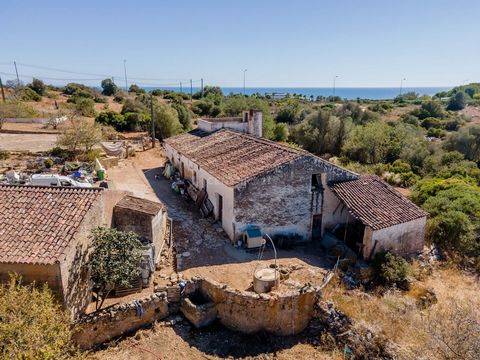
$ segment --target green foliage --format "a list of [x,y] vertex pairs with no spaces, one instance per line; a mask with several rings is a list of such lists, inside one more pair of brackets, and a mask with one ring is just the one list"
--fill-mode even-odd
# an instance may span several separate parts
[[283,123],[279,123],[274,125],[273,130],[273,140],[278,141],[285,142],[287,141],[289,136],[289,132],[287,124]]
[[4,150],[0,150],[0,160],[8,160],[6,159],[10,158],[10,153],[8,151]]
[[118,90],[115,94],[113,100],[118,103],[123,103],[126,99],[126,95],[124,91],[120,90]]
[[372,266],[375,273],[375,279],[379,284],[387,286],[400,285],[404,282],[411,271],[411,267],[405,259],[388,251],[383,251],[376,253],[372,261]]
[[100,308],[111,290],[116,287],[129,287],[132,281],[136,279],[140,274],[140,266],[142,244],[135,233],[131,232],[125,232],[112,228],[99,227],[92,230],[92,244],[93,248],[90,259],[91,274],[95,290],[102,300],[98,307]]
[[379,115],[372,112],[364,110],[357,104],[352,102],[348,102],[343,104],[337,112],[337,115],[342,118],[351,118],[353,124],[358,125],[364,125],[374,121],[379,120]]
[[458,92],[452,96],[449,100],[447,107],[447,110],[456,111],[458,111],[464,109],[466,105],[466,97],[464,92]]
[[86,152],[92,149],[102,138],[102,133],[99,124],[90,122],[89,120],[77,119],[72,118],[68,127],[67,126],[57,138],[57,145],[66,149],[71,153],[76,153],[81,147]]
[[150,122],[150,116],[144,113],[136,112],[128,112],[124,114],[125,126],[125,130],[128,131],[143,131],[148,130]]
[[457,151],[463,154],[466,159],[473,161],[480,162],[480,125],[471,125],[463,127],[457,132],[452,133],[448,138],[445,144],[445,149],[452,151]]
[[351,128],[351,121],[341,119],[324,110],[320,110],[307,116],[303,121],[296,125],[291,130],[291,137],[294,142],[300,145],[306,150],[318,155],[327,153],[337,155],[340,153],[342,146]]
[[128,92],[130,93],[143,94],[145,93],[145,89],[142,88],[135,84],[132,84],[129,88]]
[[221,112],[222,110],[220,106],[209,100],[200,100],[195,103],[192,107],[192,111],[198,115],[203,116],[217,117]]
[[172,104],[172,108],[176,110],[178,115],[179,120],[182,125],[184,131],[188,131],[191,130],[192,126],[191,121],[191,116],[189,111],[187,107],[181,103],[176,102]]
[[77,114],[82,116],[89,117],[94,117],[96,114],[95,107],[95,103],[92,99],[84,97],[75,96],[70,99],[74,104],[74,108]]
[[441,120],[437,118],[429,117],[427,117],[421,122],[421,126],[426,129],[435,128],[441,128],[442,126],[443,125]]
[[83,97],[93,99],[97,97],[98,97],[98,93],[96,89],[87,86],[82,84],[72,83],[68,83],[63,89],[63,94],[78,97]]
[[415,116],[421,120],[425,119],[429,117],[436,118],[440,118],[440,119],[445,117],[445,112],[440,102],[435,100],[432,100],[428,101],[422,102],[421,107],[412,111],[411,114]]
[[54,157],[58,157],[64,160],[69,160],[73,159],[74,155],[73,153],[66,149],[57,146],[53,148],[48,152],[49,155]]
[[32,83],[28,84],[28,87],[34,91],[40,96],[44,96],[46,93],[46,86],[43,81],[35,78],[33,78]]
[[393,140],[393,132],[391,127],[379,122],[374,122],[363,126],[356,126],[348,138],[343,147],[343,152],[352,160],[367,164],[386,163],[389,159],[389,155],[397,149],[392,149],[398,145]]
[[276,116],[275,121],[278,123],[282,123],[293,124],[297,122],[299,113],[300,111],[300,105],[298,101],[299,100],[289,100],[287,103],[280,108]]
[[401,95],[398,95],[394,100],[395,103],[402,103],[414,101],[418,99],[418,94],[414,92],[408,92]]
[[163,103],[157,103],[154,107],[154,116],[157,134],[161,139],[164,139],[178,134],[182,132],[183,130],[182,124],[180,123],[177,111],[171,107]]
[[115,130],[119,131],[123,131],[127,128],[125,119],[123,115],[115,112],[113,111],[104,111],[106,112],[102,112],[96,117],[95,121],[101,124],[106,125],[112,126]]
[[22,285],[20,277],[12,275],[9,281],[4,284],[0,284],[0,358],[5,359],[32,359],[46,360],[69,359],[73,353],[73,348],[70,343],[71,331],[69,317],[56,302],[52,293],[47,286],[39,287],[28,285]]
[[28,87],[21,89],[19,92],[19,98],[23,101],[34,101],[38,102],[41,101],[41,96],[39,95],[29,87]]
[[44,162],[44,166],[49,169],[54,165],[54,161],[52,159],[48,158],[49,159],[45,159]]
[[394,107],[394,105],[390,102],[376,102],[368,106],[368,109],[371,111],[378,113],[383,114],[383,115],[389,113]]
[[28,105],[23,103],[19,101],[10,101],[4,102],[0,102],[0,129],[1,127],[1,119],[8,118],[13,118],[17,117],[22,118],[37,117],[41,115]]
[[[203,98],[217,99],[221,99],[224,95],[220,87],[216,86],[205,86],[204,89],[203,94]],[[193,99],[198,99],[202,98],[202,91],[200,90],[193,94]]]
[[121,111],[122,114],[129,113],[141,113],[146,114],[148,113],[148,109],[146,103],[143,98],[144,97],[137,97],[134,99],[127,99],[124,104]]
[[117,92],[118,88],[112,80],[107,78],[107,79],[102,80],[101,84],[102,90],[102,94],[106,96],[113,96]]
[[480,94],[480,83],[471,83],[469,84],[455,87],[449,91],[445,92],[441,92],[435,95],[435,97],[440,97],[438,98],[446,97],[450,97],[456,94],[457,93],[462,92],[468,95],[469,97],[474,98],[476,94]]

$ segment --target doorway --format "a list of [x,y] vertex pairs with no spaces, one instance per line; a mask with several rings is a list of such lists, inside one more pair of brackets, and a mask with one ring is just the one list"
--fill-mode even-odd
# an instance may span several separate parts
[[218,195],[218,220],[223,226],[223,197],[220,195]]
[[312,239],[313,241],[317,241],[321,240],[322,218],[322,214],[314,214],[312,220]]

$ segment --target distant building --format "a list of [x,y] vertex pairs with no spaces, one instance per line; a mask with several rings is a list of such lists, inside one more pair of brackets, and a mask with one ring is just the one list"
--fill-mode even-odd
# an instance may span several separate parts
[[[256,111],[249,111],[233,122],[231,118],[203,119],[198,121],[198,128],[189,133],[166,139],[164,145],[167,157],[186,179],[190,180],[197,189],[204,190],[213,206],[214,217],[218,220],[232,241],[239,241],[247,228],[254,226],[271,235],[294,235],[305,241],[320,239],[326,230],[331,230],[340,226],[349,227],[356,224],[361,234],[360,244],[354,243],[352,247],[365,257],[382,249],[390,249],[406,254],[410,254],[420,251],[423,247],[426,214],[380,179],[366,178],[337,166],[307,152],[261,138],[255,129],[260,127],[261,115]],[[365,192],[367,187],[354,191],[359,183],[368,182],[370,192]],[[254,126],[253,119],[258,119]]]

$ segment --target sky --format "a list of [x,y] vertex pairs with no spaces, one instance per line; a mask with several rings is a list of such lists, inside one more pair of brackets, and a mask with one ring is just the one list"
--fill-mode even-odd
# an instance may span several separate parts
[[[176,84],[181,81],[204,79],[206,85],[242,87],[245,68],[246,87],[330,87],[336,75],[337,87],[398,87],[403,77],[405,87],[461,85],[466,82],[480,82],[480,27],[478,23],[480,0],[345,0],[341,1],[305,0],[202,0],[134,0],[84,0],[80,1],[32,0],[2,0],[0,15],[2,30],[0,37],[0,75],[5,82],[15,72],[13,61],[17,62],[20,76],[37,76],[52,84],[61,81],[49,79],[93,79],[82,82],[96,84],[98,78],[114,76],[115,82],[123,83],[124,59],[129,81],[148,86]],[[39,67],[58,69],[94,75],[77,74],[47,70]]]

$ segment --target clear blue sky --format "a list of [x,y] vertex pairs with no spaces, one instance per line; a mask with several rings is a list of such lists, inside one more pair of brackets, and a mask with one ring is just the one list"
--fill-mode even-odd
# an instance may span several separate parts
[[[160,79],[148,83],[169,83],[176,79],[205,78],[206,83],[227,86],[243,86],[243,69],[247,69],[247,86],[331,87],[333,75],[338,74],[337,87],[398,87],[401,78],[406,77],[405,86],[433,86],[456,85],[480,80],[480,1],[476,0],[362,0],[326,1],[316,0],[257,0],[253,1],[207,0],[132,1],[88,0],[77,1],[27,0],[2,0],[0,11],[1,32],[0,49],[0,72],[15,72],[10,61],[89,73],[119,76],[123,74],[123,59],[127,59],[128,76]],[[19,65],[20,74],[65,78],[93,77],[29,68]]]

